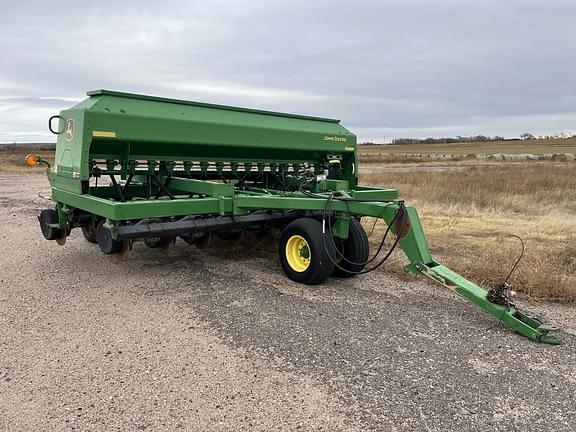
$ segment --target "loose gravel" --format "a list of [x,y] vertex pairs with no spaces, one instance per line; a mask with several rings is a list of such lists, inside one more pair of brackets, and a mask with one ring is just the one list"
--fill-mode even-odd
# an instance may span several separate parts
[[168,257],[137,243],[126,263],[103,255],[75,229],[63,248],[43,239],[35,219],[40,209],[51,205],[36,195],[49,192],[47,181],[42,175],[0,176],[0,427],[1,431],[165,431],[306,430],[343,431],[366,430],[399,431],[576,431],[576,319],[573,306],[534,303],[526,308],[563,327],[562,346],[537,345],[500,326],[497,321],[441,288],[420,279],[405,281],[380,272],[345,280],[333,279],[318,287],[300,286],[285,278],[278,265],[273,242],[252,240],[235,245],[217,241],[210,250],[199,250],[180,241]]

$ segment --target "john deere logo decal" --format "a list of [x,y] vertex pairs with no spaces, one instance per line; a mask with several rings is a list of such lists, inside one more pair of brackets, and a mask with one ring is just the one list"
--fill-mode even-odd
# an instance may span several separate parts
[[73,119],[67,119],[65,125],[65,139],[66,141],[70,141],[73,139],[73,135],[74,123]]
[[348,141],[346,137],[336,136],[324,136],[323,140],[326,141],[344,142]]

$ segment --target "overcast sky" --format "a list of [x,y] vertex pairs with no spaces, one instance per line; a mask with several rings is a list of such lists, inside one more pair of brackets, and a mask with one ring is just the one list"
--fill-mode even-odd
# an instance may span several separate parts
[[503,135],[515,137],[526,131],[538,134],[576,130],[576,0],[393,0],[303,1],[299,0],[111,1],[0,1],[0,142],[48,141],[54,138],[47,130],[47,118],[83,98],[87,90],[102,88],[338,118],[363,141],[405,136]]

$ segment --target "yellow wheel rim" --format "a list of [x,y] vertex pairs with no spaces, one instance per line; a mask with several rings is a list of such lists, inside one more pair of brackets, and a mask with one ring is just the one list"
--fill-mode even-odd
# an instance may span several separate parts
[[285,249],[285,255],[288,263],[292,270],[299,272],[303,272],[307,270],[310,265],[311,257],[310,248],[307,241],[301,236],[297,235],[293,235],[287,241]]

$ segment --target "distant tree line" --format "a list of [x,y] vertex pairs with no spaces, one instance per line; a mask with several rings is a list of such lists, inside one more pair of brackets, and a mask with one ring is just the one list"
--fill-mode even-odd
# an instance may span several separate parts
[[[400,145],[423,144],[446,144],[455,143],[486,142],[505,141],[528,140],[566,139],[576,137],[576,132],[564,132],[547,135],[540,135],[536,136],[527,132],[522,134],[519,138],[506,138],[502,136],[487,136],[483,135],[469,136],[462,136],[439,138],[396,138],[391,140],[390,144]],[[359,145],[378,145],[378,144],[371,142],[363,142]]]
[[5,152],[12,152],[20,150],[39,151],[54,151],[55,149],[56,143],[18,143],[12,142],[14,143],[0,143],[0,151]]
[[503,141],[506,139],[502,136],[494,136],[490,137],[482,135],[478,135],[476,136],[466,137],[462,136],[439,138],[397,138],[392,140],[392,144],[400,145],[413,144],[447,144],[451,143],[474,142],[480,142]]

